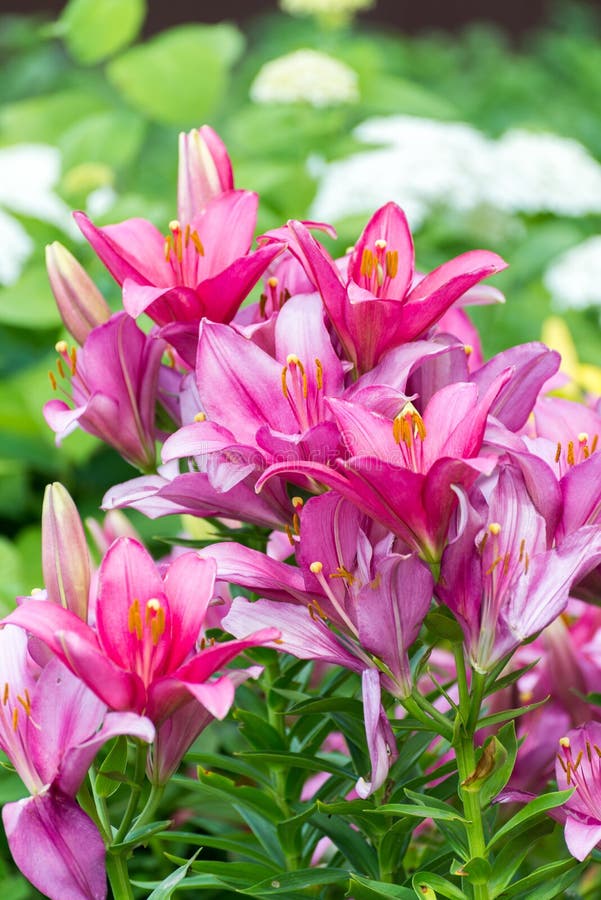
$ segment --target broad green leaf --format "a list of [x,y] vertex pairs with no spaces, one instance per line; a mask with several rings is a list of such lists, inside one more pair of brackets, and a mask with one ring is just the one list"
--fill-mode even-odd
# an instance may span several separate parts
[[494,757],[494,766],[492,771],[485,780],[480,793],[480,801],[483,806],[491,802],[501,791],[510,779],[514,767],[518,749],[518,745],[515,730],[515,723],[511,721],[502,727],[492,739],[495,748]]
[[200,852],[200,848],[191,858],[168,876],[161,884],[156,887],[148,897],[148,900],[170,900],[174,891],[180,883],[186,876],[192,864]]
[[69,0],[56,26],[56,33],[62,36],[71,55],[81,64],[88,65],[100,62],[130,44],[138,35],[146,14],[146,0]]
[[109,79],[131,105],[151,118],[162,123],[184,127],[192,127],[211,117],[226,95],[229,69],[241,53],[243,45],[242,34],[232,25],[220,24],[216,25],[190,25],[177,27],[161,33],[144,44],[132,48],[109,63],[107,73]]
[[489,843],[487,850],[489,850],[502,838],[519,830],[523,830],[526,823],[534,817],[542,814],[565,803],[573,793],[573,789],[566,790],[547,793],[540,796],[531,801],[520,810],[494,834]]
[[353,873],[350,878],[347,896],[354,898],[354,900],[381,900],[381,898],[390,898],[390,900],[415,900],[415,895],[414,891],[404,887],[379,881],[374,881]]
[[447,879],[437,874],[426,871],[419,871],[413,877],[412,882],[414,889],[416,895],[424,900],[429,900],[429,894],[427,889],[434,893],[431,894],[432,900],[438,895],[455,900],[467,900],[467,895],[459,888]]

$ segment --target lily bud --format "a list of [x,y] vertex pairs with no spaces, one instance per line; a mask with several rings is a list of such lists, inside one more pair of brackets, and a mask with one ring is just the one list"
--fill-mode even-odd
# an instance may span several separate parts
[[90,583],[90,560],[82,522],[72,498],[62,484],[56,482],[47,486],[44,495],[42,514],[42,565],[44,580],[49,600],[59,604],[72,612],[85,622],[87,621],[88,602]]
[[83,344],[90,332],[110,318],[111,312],[101,293],[75,258],[65,247],[58,242],[46,246],[46,263],[51,286],[62,321],[69,332],[79,344]]
[[178,204],[178,217],[181,222],[189,224],[205,207],[209,201],[234,187],[233,175],[231,162],[225,146],[213,129],[206,125],[186,133],[179,133]]

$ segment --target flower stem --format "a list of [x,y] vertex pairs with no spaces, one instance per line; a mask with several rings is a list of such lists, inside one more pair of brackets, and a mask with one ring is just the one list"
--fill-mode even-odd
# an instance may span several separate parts
[[142,741],[136,741],[136,753],[133,783],[130,789],[130,795],[124,816],[115,836],[114,843],[117,844],[123,840],[129,829],[139,804],[141,789],[141,784],[144,777],[147,747]]
[[[476,770],[476,761],[474,736],[484,693],[485,681],[484,677],[473,671],[470,686],[468,682],[463,647],[458,644],[454,648],[459,696],[459,709],[455,725],[453,744],[457,761],[460,791],[460,796],[465,816],[469,855],[470,859],[477,858],[486,859],[486,843],[480,798],[480,788],[477,780],[471,780]],[[474,900],[489,900],[490,896],[488,885],[484,883],[473,883],[472,888]]]
[[106,858],[106,869],[114,900],[133,900],[133,894],[129,877],[126,860],[123,854],[115,854],[108,851]]

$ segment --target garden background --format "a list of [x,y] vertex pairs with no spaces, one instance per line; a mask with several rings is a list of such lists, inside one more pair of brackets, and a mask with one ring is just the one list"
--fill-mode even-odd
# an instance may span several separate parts
[[[504,22],[459,21],[418,22],[415,10],[384,2],[357,17],[294,14],[298,3],[288,0],[289,13],[265,2],[243,16],[230,4],[211,5],[203,21],[189,21],[176,3],[145,6],[143,0],[73,0],[58,14],[2,8],[0,23],[0,453],[0,603],[3,614],[13,608],[14,597],[42,584],[39,516],[44,485],[57,479],[69,488],[83,516],[98,516],[97,502],[109,486],[127,479],[131,471],[115,452],[79,430],[58,449],[40,411],[52,392],[47,372],[56,368],[55,342],[65,336],[47,280],[43,246],[59,239],[77,256],[115,309],[120,305],[119,290],[72,223],[70,209],[85,209],[101,226],[136,214],[165,229],[176,187],[176,133],[208,122],[223,136],[232,157],[238,186],[260,192],[259,233],[292,217],[332,220],[340,233],[336,248],[341,254],[376,207],[392,198],[405,208],[418,241],[418,267],[425,271],[474,246],[492,248],[512,263],[494,282],[507,296],[507,305],[474,310],[487,354],[540,337],[561,349],[579,387],[600,391],[601,225],[601,17],[593,4],[529,5],[527,22],[505,3]],[[149,521],[133,513],[131,520],[154,549],[178,527],[177,521]],[[35,896],[5,855],[0,884],[12,898]],[[6,777],[2,799],[10,799],[13,781]],[[215,23],[217,13],[231,18]]]

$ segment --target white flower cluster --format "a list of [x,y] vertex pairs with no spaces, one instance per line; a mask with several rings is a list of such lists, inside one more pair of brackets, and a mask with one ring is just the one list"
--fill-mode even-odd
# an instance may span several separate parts
[[549,212],[565,216],[577,216],[601,212],[601,167],[578,142],[552,134],[512,130],[494,141],[468,124],[443,122],[407,116],[368,119],[355,130],[355,135],[362,143],[380,146],[328,164],[312,164],[312,171],[319,176],[318,192],[312,208],[312,216],[328,220],[370,211],[391,198],[403,206],[413,226],[417,227],[435,205],[444,205],[461,211],[487,205],[510,213],[522,212],[529,213]]
[[[74,229],[68,207],[52,191],[60,176],[60,155],[57,149],[48,145],[23,144],[4,147],[0,151],[0,207],[4,207],[16,213],[52,223],[72,234]],[[34,243],[21,223],[0,208],[0,284],[6,285],[14,283],[18,279],[24,264],[34,249]]]
[[368,9],[374,5],[375,0],[280,0],[280,6],[283,11],[292,15],[306,15],[334,17],[350,17],[363,10]]
[[551,295],[554,308],[559,311],[570,309],[580,309],[592,306],[601,307],[601,235],[588,239],[558,257],[547,270],[543,278],[545,286]]
[[289,103],[306,102],[316,107],[322,107],[346,103],[356,102],[359,97],[357,73],[341,61],[323,53],[309,49],[300,49],[266,63],[259,71],[250,89],[251,99],[258,103]]

